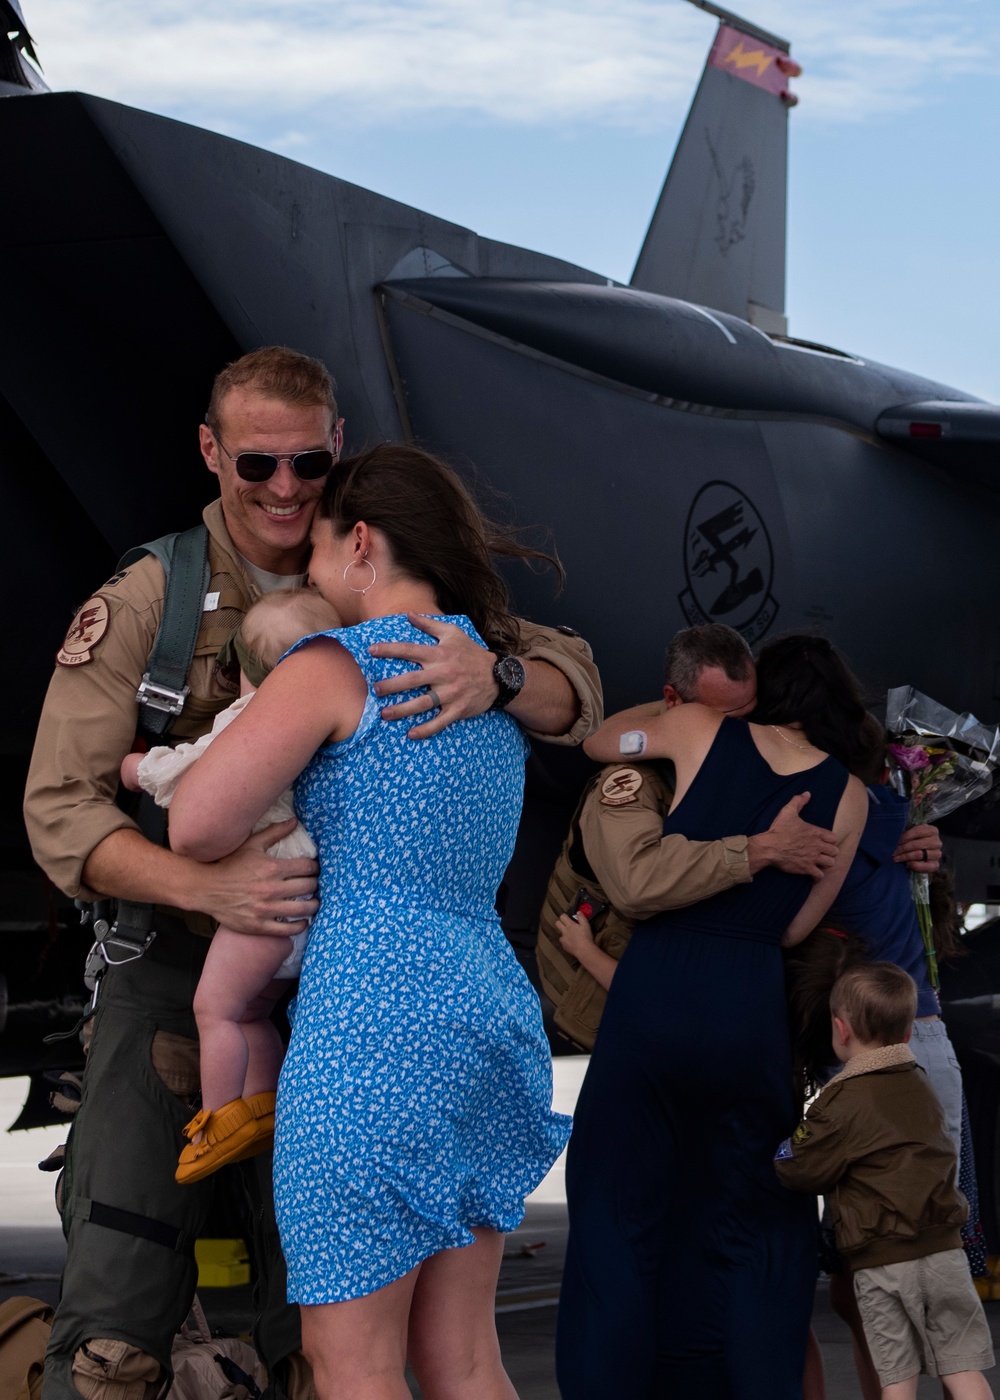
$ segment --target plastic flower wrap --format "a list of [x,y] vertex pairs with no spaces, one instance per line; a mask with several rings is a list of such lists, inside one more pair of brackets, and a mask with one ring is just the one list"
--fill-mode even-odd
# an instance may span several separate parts
[[[888,692],[886,721],[890,770],[895,790],[910,800],[910,826],[934,822],[989,790],[1000,755],[1000,728],[982,725],[972,714],[956,714],[911,687],[898,687]],[[928,874],[911,871],[911,882],[932,986],[936,989],[940,986],[930,909]]]

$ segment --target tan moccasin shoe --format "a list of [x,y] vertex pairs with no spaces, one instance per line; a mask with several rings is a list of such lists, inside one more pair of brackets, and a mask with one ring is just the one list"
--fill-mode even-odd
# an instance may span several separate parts
[[[216,1110],[201,1110],[184,1128],[184,1135],[193,1140],[182,1150],[174,1178],[183,1185],[201,1180],[226,1164],[251,1156],[266,1149],[273,1140],[274,1124],[273,1108],[274,1094],[252,1096],[252,1100],[236,1099]],[[265,1101],[268,1097],[271,1101],[269,1113]],[[201,1133],[199,1141],[192,1141]]]
[[256,1155],[272,1150],[274,1137],[276,1094],[272,1091],[265,1091],[247,1098],[243,1100],[253,1113],[256,1121],[256,1132],[245,1148],[229,1160],[236,1162],[244,1160]]

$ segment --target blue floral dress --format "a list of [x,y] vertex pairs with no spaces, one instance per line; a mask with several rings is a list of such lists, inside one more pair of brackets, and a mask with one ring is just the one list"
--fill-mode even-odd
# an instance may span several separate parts
[[[296,784],[296,809],[319,847],[321,907],[310,929],[290,1043],[278,1090],[274,1168],[275,1208],[288,1269],[288,1301],[316,1305],[364,1296],[396,1279],[439,1250],[473,1243],[472,1225],[510,1232],[523,1217],[523,1198],[537,1185],[566,1143],[571,1120],[551,1111],[551,1064],[537,999],[500,927],[493,901],[513,848],[523,795],[525,742],[514,719],[495,711],[455,724],[428,740],[408,740],[408,721],[381,722],[374,682],[410,669],[406,663],[369,657],[373,642],[428,640],[400,615],[330,632],[356,659],[370,690],[356,734],[319,751]],[[467,617],[451,618],[477,641],[481,642]]]

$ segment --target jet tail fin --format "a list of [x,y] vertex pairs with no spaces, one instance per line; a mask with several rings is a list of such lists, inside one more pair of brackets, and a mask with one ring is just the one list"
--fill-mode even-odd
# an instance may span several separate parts
[[787,154],[787,111],[797,100],[788,90],[788,80],[802,71],[789,56],[790,44],[706,0],[690,1],[718,17],[720,24],[631,279],[633,287],[683,299],[735,314],[772,333],[787,333],[784,311]]
[[45,92],[49,90],[40,73],[40,64],[18,0],[0,0],[0,97],[28,93]]

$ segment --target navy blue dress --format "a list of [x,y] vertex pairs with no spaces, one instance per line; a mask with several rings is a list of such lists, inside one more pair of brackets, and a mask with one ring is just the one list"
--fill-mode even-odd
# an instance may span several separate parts
[[[575,1117],[566,1170],[570,1230],[558,1325],[557,1368],[562,1400],[731,1400],[799,1400],[805,1349],[817,1270],[815,1198],[782,1189],[772,1168],[773,1152],[795,1124],[781,945],[782,934],[809,894],[811,880],[766,868],[752,880],[694,906],[656,916],[637,927],[614,979]],[[780,776],[764,761],[745,722],[726,718],[694,781],[663,827],[698,840],[763,832],[793,795],[811,792],[803,819],[830,828],[849,775],[831,757],[805,772]]]

